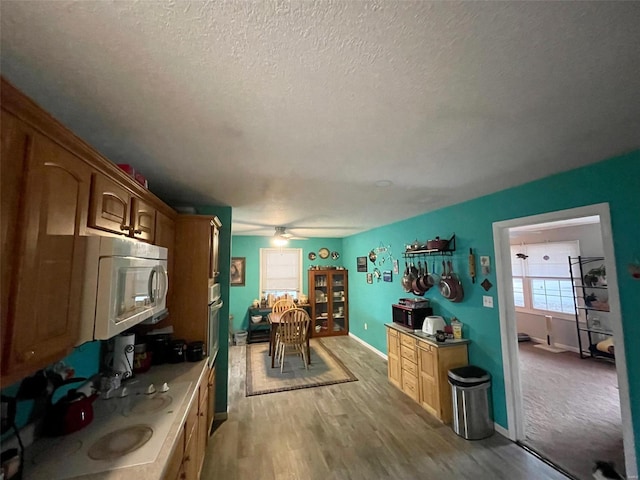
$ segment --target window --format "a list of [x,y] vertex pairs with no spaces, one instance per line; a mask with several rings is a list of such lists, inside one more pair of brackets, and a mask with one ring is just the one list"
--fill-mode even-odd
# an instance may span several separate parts
[[275,296],[281,296],[288,294],[296,299],[302,290],[302,249],[296,248],[264,248],[260,250],[260,288],[261,296],[272,294]]
[[511,245],[512,279],[515,307],[520,310],[546,314],[550,312],[557,313],[574,314],[573,290],[568,263],[568,256],[576,257],[580,254],[578,241],[566,241],[524,245]]

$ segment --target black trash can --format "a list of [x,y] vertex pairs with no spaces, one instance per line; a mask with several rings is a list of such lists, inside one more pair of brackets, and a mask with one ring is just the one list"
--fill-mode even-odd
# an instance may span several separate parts
[[489,437],[494,433],[494,426],[491,414],[490,392],[491,380],[490,374],[482,368],[470,365],[449,370],[448,375],[448,380],[451,386],[453,415],[452,428],[457,435],[469,440],[477,440]]

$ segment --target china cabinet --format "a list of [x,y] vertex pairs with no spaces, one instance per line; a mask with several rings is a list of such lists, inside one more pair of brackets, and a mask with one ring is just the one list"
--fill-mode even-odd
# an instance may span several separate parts
[[312,336],[316,337],[340,335],[345,335],[349,333],[348,314],[348,270],[309,270],[308,284],[309,288],[310,315],[312,320]]

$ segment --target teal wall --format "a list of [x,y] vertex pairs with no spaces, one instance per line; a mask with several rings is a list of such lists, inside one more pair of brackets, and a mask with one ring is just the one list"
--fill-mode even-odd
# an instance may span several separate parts
[[[375,229],[343,239],[344,263],[349,270],[350,306],[350,332],[382,352],[387,351],[384,324],[390,321],[391,304],[407,294],[401,289],[400,275],[394,277],[392,283],[376,282],[372,285],[366,283],[365,274],[356,272],[356,257],[365,255],[381,243],[391,245],[394,256],[401,261],[401,273],[404,265],[401,255],[404,245],[418,239],[423,241],[436,236],[446,237],[455,232],[457,240],[457,250],[453,257],[454,267],[461,275],[465,293],[464,301],[457,304],[446,301],[433,289],[425,295],[433,301],[435,314],[458,317],[464,324],[464,336],[471,340],[469,351],[470,362],[488,370],[493,376],[493,402],[495,421],[507,428],[505,392],[501,347],[496,281],[492,226],[494,222],[604,202],[610,205],[622,316],[637,455],[640,436],[640,351],[634,343],[640,336],[640,323],[637,318],[640,311],[640,281],[632,279],[627,269],[628,263],[640,259],[640,150],[635,152],[523,185]],[[478,281],[473,285],[469,279],[467,259],[470,247],[476,255],[490,255],[493,271],[485,278],[478,269]],[[494,297],[494,309],[481,307],[483,294]],[[479,283],[487,277],[494,286],[487,294]]]
[[222,223],[219,240],[219,266],[220,272],[219,281],[221,288],[221,294],[224,304],[220,311],[220,347],[216,363],[216,393],[215,412],[226,412],[228,404],[228,338],[227,333],[229,329],[229,278],[230,264],[232,211],[231,207],[217,206],[196,207],[197,213],[203,215],[216,215]]
[[[254,299],[260,299],[259,287],[260,283],[260,248],[274,248],[271,243],[272,237],[268,236],[242,236],[234,235],[232,242],[232,257],[246,257],[246,267],[245,286],[231,286],[230,312],[234,317],[234,330],[247,330],[249,320],[248,309]],[[308,294],[308,278],[307,271],[311,265],[336,266],[346,265],[342,249],[342,240],[334,238],[311,238],[307,240],[291,240],[285,248],[303,248],[303,293]],[[323,260],[318,257],[315,261],[308,260],[308,253],[313,252],[317,253],[319,249],[324,247],[341,255],[337,260],[327,259]]]

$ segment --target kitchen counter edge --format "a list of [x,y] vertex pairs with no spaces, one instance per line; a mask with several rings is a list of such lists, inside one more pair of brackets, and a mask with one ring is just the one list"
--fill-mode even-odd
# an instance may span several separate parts
[[438,342],[434,339],[432,337],[428,336],[420,331],[416,331],[399,325],[390,323],[386,323],[385,327],[395,330],[413,337],[416,339],[427,343],[438,348],[445,348],[470,343],[470,339],[449,339],[444,342]]

